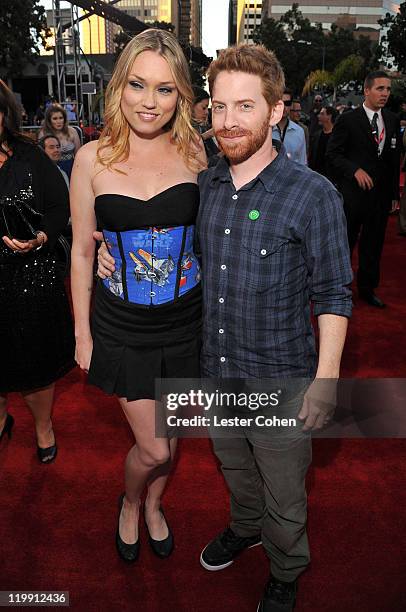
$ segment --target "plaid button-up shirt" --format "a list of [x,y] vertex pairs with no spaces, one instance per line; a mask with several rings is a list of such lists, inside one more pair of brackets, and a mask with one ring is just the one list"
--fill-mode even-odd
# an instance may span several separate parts
[[204,304],[202,365],[205,376],[247,378],[292,376],[303,377],[314,376],[317,364],[314,334],[311,322],[311,302],[316,316],[327,313],[350,317],[352,306],[350,284],[353,279],[341,196],[329,181],[306,167],[287,158],[284,147],[273,141],[280,154],[252,181],[236,192],[226,159],[221,159],[217,165],[200,174],[201,203],[197,223],[198,238],[202,255]]

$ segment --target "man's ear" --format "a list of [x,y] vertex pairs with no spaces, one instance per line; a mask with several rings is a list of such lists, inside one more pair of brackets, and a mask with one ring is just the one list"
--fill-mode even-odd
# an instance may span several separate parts
[[281,119],[283,115],[284,108],[284,104],[282,100],[280,100],[271,108],[271,112],[269,121],[269,125],[272,127],[278,124]]

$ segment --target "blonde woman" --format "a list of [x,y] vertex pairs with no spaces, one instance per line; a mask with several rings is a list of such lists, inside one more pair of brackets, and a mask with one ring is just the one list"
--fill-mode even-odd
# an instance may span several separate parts
[[[120,497],[116,545],[121,558],[129,562],[137,560],[140,546],[138,528],[141,495],[147,486],[144,515],[153,551],[160,557],[168,557],[173,550],[173,536],[162,512],[161,501],[175,447],[175,439],[155,438],[155,379],[162,377],[195,377],[199,375],[201,296],[199,266],[193,250],[194,225],[199,203],[197,174],[205,165],[204,151],[190,122],[193,97],[187,63],[176,39],[168,32],[150,29],[133,38],[120,56],[106,93],[105,128],[99,141],[86,144],[76,155],[71,185],[71,202],[73,233],[72,280],[76,338],[76,361],[82,369],[89,372],[89,382],[117,396],[134,435],[136,442],[127,455],[125,471],[125,493]],[[89,316],[93,279],[94,245],[92,234],[96,227],[103,230],[105,242],[115,259],[116,271],[112,277],[97,284],[91,332]]]
[[76,153],[79,149],[81,145],[77,131],[69,125],[66,112],[64,108],[58,104],[51,104],[46,111],[43,126],[39,133],[40,139],[47,135],[53,135],[59,139],[61,146],[61,158],[57,164],[67,173],[69,178],[72,171],[73,161]]

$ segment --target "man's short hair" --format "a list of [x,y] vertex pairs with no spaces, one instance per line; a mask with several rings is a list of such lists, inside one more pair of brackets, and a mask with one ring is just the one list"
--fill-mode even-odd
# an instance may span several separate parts
[[364,81],[364,89],[368,88],[369,89],[373,86],[375,79],[382,78],[391,79],[391,78],[386,72],[381,70],[376,70],[378,71],[373,71],[367,74],[367,75]]
[[295,104],[300,104],[301,106],[301,100],[297,98],[293,98],[295,99],[292,99],[292,105]]
[[293,104],[293,91],[291,89],[287,88],[285,88],[283,92],[283,95],[289,95],[290,98]]
[[41,148],[45,150],[45,145],[47,140],[52,139],[56,140],[60,146],[60,141],[58,137],[57,136],[48,134],[39,139],[37,143]]
[[338,110],[335,107],[331,106],[325,106],[326,114],[330,116],[331,118],[332,123],[334,124],[339,114]]
[[273,52],[268,50],[262,45],[256,45],[241,44],[224,49],[221,51],[217,59],[212,62],[208,70],[208,77],[209,87],[212,97],[214,83],[219,73],[223,71],[237,71],[261,77],[263,94],[270,107],[274,106],[282,97],[285,86],[284,74],[281,65]]

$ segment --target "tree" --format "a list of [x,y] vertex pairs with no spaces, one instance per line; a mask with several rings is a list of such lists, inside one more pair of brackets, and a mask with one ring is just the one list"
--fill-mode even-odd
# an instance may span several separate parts
[[333,73],[338,64],[347,57],[353,55],[360,55],[364,61],[364,65],[370,69],[376,66],[376,59],[375,50],[377,45],[365,37],[355,38],[353,28],[340,28],[334,23],[329,32],[323,31],[321,24],[312,25],[309,19],[303,16],[297,4],[293,4],[291,9],[284,14],[279,21],[272,18],[265,20],[263,24],[253,32],[255,42],[264,44],[268,49],[273,50],[283,66],[287,85],[297,93],[301,92],[305,81],[309,74],[323,69]]
[[[389,68],[396,67],[401,73],[406,73],[406,2],[403,2],[400,6],[399,12],[395,15],[390,15],[388,12],[383,20],[377,20],[381,27],[388,28],[386,35],[382,39],[380,47],[381,59],[386,62]],[[394,66],[392,61],[392,57],[394,60]]]
[[[137,34],[130,31],[126,31],[122,30],[114,36],[113,41],[115,45],[115,60],[117,61],[118,57],[131,39]],[[158,28],[164,30],[169,31],[173,33],[175,30],[175,26],[171,23],[166,22],[162,21],[156,21],[148,25],[152,28]]]
[[46,40],[51,33],[47,26],[45,9],[38,4],[39,0],[14,0],[10,2],[0,2],[0,72],[6,77],[20,75],[25,65],[29,62],[34,63],[35,58],[39,55],[41,45],[46,47]]
[[271,18],[264,20],[263,24],[256,29],[253,34],[254,42],[264,44],[269,50],[273,50],[284,68],[286,84],[297,93],[302,89],[304,80],[308,72],[322,66],[322,49],[324,36],[320,26],[312,26],[310,21],[302,15],[297,4],[293,4],[291,9],[278,20]]
[[315,86],[325,87],[333,91],[333,103],[335,103],[337,98],[337,93],[339,88],[347,84],[351,81],[356,81],[359,77],[364,64],[363,59],[358,55],[350,55],[339,63],[333,72],[318,70],[310,73],[306,79],[302,94],[307,95],[311,93]]

